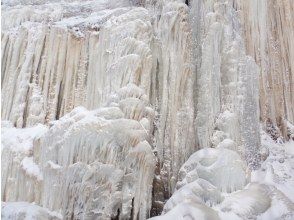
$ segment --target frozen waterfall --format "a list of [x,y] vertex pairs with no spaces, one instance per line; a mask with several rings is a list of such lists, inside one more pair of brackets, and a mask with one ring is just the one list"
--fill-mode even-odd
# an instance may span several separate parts
[[1,63],[1,117],[2,121],[1,140],[1,182],[2,218],[14,220],[33,219],[79,219],[83,220],[132,219],[221,219],[225,220],[232,219],[294,219],[294,74],[294,5],[292,0],[114,0],[2,0]]

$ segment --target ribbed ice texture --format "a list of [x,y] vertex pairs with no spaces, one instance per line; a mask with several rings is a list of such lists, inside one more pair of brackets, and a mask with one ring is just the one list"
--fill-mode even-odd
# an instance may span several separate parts
[[150,75],[152,64],[150,45],[152,36],[150,19],[146,9],[140,8],[122,8],[110,9],[116,5],[110,1],[87,1],[83,3],[68,3],[18,7],[12,8],[5,6],[3,17],[7,18],[2,20],[2,95],[2,104],[2,119],[10,120],[18,127],[33,125],[38,122],[42,123],[57,119],[77,106],[82,105],[91,109],[99,107],[106,101],[111,94],[129,83],[140,85],[149,93]]
[[[224,201],[224,210],[233,210],[233,218],[250,215],[254,217],[263,210],[267,202],[258,205],[255,200],[243,209],[234,210],[233,204],[238,204],[239,194],[232,194],[231,199],[223,200],[222,191],[232,191],[242,189],[247,180],[247,169],[252,170],[259,168],[260,159],[268,157],[267,152],[262,149],[260,158],[260,136],[259,121],[263,122],[265,130],[278,140],[283,136],[287,139],[293,138],[293,58],[293,0],[188,0],[64,0],[2,0],[2,67],[1,71],[2,87],[2,120],[7,120],[2,131],[2,200],[34,202],[62,214],[64,218],[90,219],[131,218],[146,219],[152,206],[152,215],[158,215],[163,208],[165,201],[175,192],[164,208],[165,218],[169,219],[187,216],[208,219],[228,218],[224,212],[218,212],[210,207]],[[258,187],[241,196],[259,195],[261,186]],[[184,163],[194,166],[192,170],[179,171]],[[194,152],[196,156],[195,161],[187,160]],[[190,201],[180,202],[187,197]]]
[[40,128],[35,127],[22,129],[9,128],[4,135],[3,165],[4,173],[2,177],[2,200],[7,201],[22,201],[35,202],[52,211],[60,212],[65,219],[106,219],[118,217],[122,219],[136,218],[145,219],[148,215],[151,205],[151,193],[155,164],[155,158],[151,147],[149,143],[153,127],[154,112],[149,106],[143,91],[133,84],[129,84],[119,90],[117,95],[113,96],[106,107],[90,111],[82,107],[76,108],[57,121],[53,121],[49,130],[40,137],[29,136],[27,141],[30,148],[26,149],[20,149],[18,155],[10,156],[22,142],[14,144],[17,146],[10,146],[9,139],[15,139],[11,133],[16,131],[20,132],[19,141],[26,138],[26,133]]
[[[247,53],[252,56],[260,67],[259,81],[260,83],[260,104],[261,118],[267,130],[273,133],[273,139],[282,136],[288,139],[287,132],[287,120],[294,123],[294,98],[293,93],[294,87],[294,77],[293,73],[294,69],[294,44],[293,40],[294,36],[294,5],[292,0],[274,1],[276,0],[262,0],[258,1],[252,0],[245,1],[241,0],[234,0],[235,6],[239,11],[241,21],[243,29]],[[275,130],[275,134],[271,130]]]
[[154,59],[154,66],[152,78],[151,99],[158,113],[156,124],[155,137],[155,144],[160,162],[161,169],[160,173],[165,184],[165,190],[169,193],[173,191],[177,178],[177,174],[180,167],[193,151],[197,150],[196,141],[194,119],[194,110],[193,89],[195,77],[194,67],[192,62],[191,45],[191,32],[189,28],[188,17],[188,8],[185,4],[177,2],[169,2],[163,5],[160,18],[155,26],[155,37],[153,57]]
[[258,79],[257,66],[251,58],[246,56],[245,50],[237,15],[231,3],[226,1],[200,1],[196,0],[191,2],[191,27],[193,31],[194,46],[197,62],[197,79],[196,83],[197,95],[196,129],[200,148],[215,146],[219,143],[213,143],[220,134],[235,141],[241,154],[242,154],[251,168],[257,168],[259,163],[258,152],[260,143],[259,126]]
[[[149,137],[152,124],[152,111],[144,107],[144,101],[140,100],[140,94],[136,93],[131,97],[126,97],[118,102],[120,107],[114,107],[96,110],[92,112],[82,111],[75,110],[60,120],[56,122],[50,130],[40,141],[40,155],[41,167],[45,167],[44,180],[45,184],[43,200],[42,202],[44,206],[54,210],[64,206],[62,212],[67,219],[74,213],[77,218],[106,218],[118,216],[122,218],[126,218],[138,216],[142,219],[147,215],[151,200],[151,186],[153,178],[154,162],[153,154],[150,146],[147,141]],[[56,176],[46,163],[49,161],[62,167]],[[66,182],[60,189],[52,189],[52,181],[56,181],[60,183]],[[64,193],[63,197],[67,201],[60,201],[57,195],[61,192]],[[149,123],[145,128],[141,123],[144,119]],[[72,188],[73,181],[80,186],[76,189]],[[122,103],[126,104],[127,101],[127,107],[122,107]],[[90,197],[87,199],[87,190]],[[110,202],[104,202],[107,198]],[[78,217],[79,211],[82,216]],[[136,105],[132,106],[134,100]],[[73,202],[78,199],[82,201]],[[73,203],[73,210],[70,209]],[[101,164],[96,164],[98,160]],[[80,196],[85,194],[85,198]]]

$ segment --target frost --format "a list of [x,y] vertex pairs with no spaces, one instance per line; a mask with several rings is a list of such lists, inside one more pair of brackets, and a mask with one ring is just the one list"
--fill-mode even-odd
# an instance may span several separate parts
[[22,160],[21,164],[21,168],[26,172],[26,175],[32,176],[38,179],[38,181],[44,180],[43,179],[43,177],[41,172],[37,164],[35,164],[32,157],[26,157]]

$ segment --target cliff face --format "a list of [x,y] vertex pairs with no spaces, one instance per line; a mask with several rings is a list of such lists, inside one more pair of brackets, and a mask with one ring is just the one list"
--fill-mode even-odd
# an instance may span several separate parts
[[[218,211],[218,205],[224,210],[229,209],[238,197],[258,195],[256,201],[267,196],[257,210],[251,210],[256,204],[247,204],[251,211],[233,210],[233,214],[242,218],[248,215],[256,216],[270,209],[269,203],[279,201],[275,196],[281,192],[276,189],[275,194],[268,195],[272,189],[266,185],[250,185],[238,194],[232,192],[243,189],[250,181],[250,171],[258,170],[267,156],[268,150],[261,141],[260,125],[271,137],[279,142],[293,139],[294,101],[293,92],[294,46],[291,40],[294,36],[293,17],[294,7],[291,0],[275,1],[212,0],[172,1],[159,0],[129,1],[99,0],[79,1],[69,0],[61,2],[52,0],[42,1],[16,0],[3,2],[2,11],[2,136],[2,201],[8,202],[4,210],[9,210],[10,203],[19,201],[34,202],[41,207],[37,208],[28,204],[19,204],[15,215],[20,219],[25,212],[22,207],[29,207],[36,210],[35,218],[94,219],[142,219],[163,213],[167,219],[187,214],[199,217],[199,212],[209,219],[229,217]],[[193,191],[192,204],[181,203],[187,193]],[[294,208],[282,194],[282,203],[291,212]],[[224,201],[223,193],[233,193]],[[176,210],[193,210],[186,213]],[[206,201],[210,201],[210,207],[205,206]]]
[[254,58],[260,69],[259,79],[260,87],[260,115],[261,119],[265,124],[266,129],[269,130],[273,126],[275,127],[276,137],[281,135],[287,139],[289,139],[287,131],[287,121],[293,123],[294,114],[293,109],[294,104],[293,87],[294,83],[293,74],[293,67],[294,45],[293,41],[294,31],[293,14],[294,6],[293,2],[288,0],[282,1],[240,1],[236,0],[234,5],[239,11],[241,21],[243,29],[247,53]]

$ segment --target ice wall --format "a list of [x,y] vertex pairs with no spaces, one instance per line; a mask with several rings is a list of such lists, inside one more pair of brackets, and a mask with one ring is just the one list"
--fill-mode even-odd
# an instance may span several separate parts
[[[1,71],[2,87],[2,120],[7,120],[2,131],[3,138],[2,161],[2,200],[35,202],[42,207],[62,214],[64,218],[74,217],[80,219],[98,218],[145,219],[151,210],[151,216],[160,214],[166,201],[174,194],[165,207],[168,219],[172,216],[180,216],[177,211],[168,212],[174,206],[184,214],[192,215],[188,206],[197,214],[209,219],[217,218],[217,213],[202,203],[211,202],[218,205],[222,200],[221,190],[230,192],[244,187],[248,180],[248,170],[257,169],[264,154],[259,152],[260,142],[259,122],[263,121],[264,129],[278,140],[292,138],[293,125],[293,61],[293,25],[291,0],[280,1],[206,0],[175,1],[163,0],[88,0],[84,1],[72,0],[61,1],[53,0],[4,0],[2,8],[2,67]],[[207,147],[199,153],[208,151],[209,158],[197,159],[190,167],[199,166],[195,171],[187,171],[190,183],[182,182],[183,165],[189,162],[188,158],[196,151]],[[178,192],[194,192],[197,203],[176,204],[184,197]],[[229,167],[233,167],[240,176],[229,175]],[[228,163],[222,164],[216,162],[219,157]],[[230,199],[224,209],[230,209],[232,203]],[[218,173],[229,177],[225,179],[219,178]],[[179,184],[190,185],[180,190]],[[216,165],[206,170],[211,163]],[[244,210],[240,215],[249,214]]]
[[191,50],[191,32],[189,28],[188,17],[188,8],[185,4],[176,2],[171,2],[163,5],[161,16],[155,28],[154,59],[155,61],[151,87],[152,91],[151,98],[158,113],[158,119],[156,123],[155,138],[155,144],[161,168],[160,173],[165,183],[165,188],[169,193],[174,189],[177,177],[177,173],[180,167],[192,152],[196,151],[196,140],[194,120],[194,110],[193,89],[195,77],[193,70],[193,66]]
[[246,56],[245,49],[237,14],[233,7],[233,3],[226,1],[198,1],[196,0],[191,2],[191,13],[190,17],[193,36],[195,60],[196,65],[196,124],[197,136],[200,148],[211,147],[215,147],[223,140],[228,138],[234,141],[237,146],[239,153],[244,157],[251,168],[258,167],[259,160],[258,155],[258,149],[260,145],[260,136],[258,131],[259,125],[258,80],[258,68],[254,62],[250,57]]
[[115,8],[122,5],[107,1],[86,1],[78,4],[74,2],[18,6],[13,7],[5,6],[3,16],[8,18],[2,20],[2,95],[2,112],[2,119],[10,120],[18,127],[25,127],[39,122],[43,123],[57,119],[77,106],[82,105],[88,108],[93,109],[101,106],[113,92],[129,83],[141,84],[148,94],[151,65],[151,57],[150,44],[152,36],[150,20],[146,9],[140,8]]
[[157,112],[157,117],[154,142],[160,162],[160,172],[165,174],[166,191],[170,192],[174,187],[178,170],[181,165],[196,148],[194,118],[193,86],[195,74],[191,57],[191,40],[188,19],[189,10],[185,4],[177,2],[132,2],[133,5],[144,5],[147,9],[135,7],[127,7],[132,3],[109,1],[87,1],[80,3],[69,1],[60,4],[55,1],[33,5],[23,0],[24,6],[14,6],[13,2],[7,3],[4,7],[3,31],[2,52],[3,67],[2,74],[2,103],[8,103],[2,106],[2,118],[10,121],[18,127],[32,126],[37,123],[46,123],[59,118],[77,106],[82,105],[90,109],[101,107],[106,100],[110,96],[120,88],[131,82],[143,88],[151,103]]
[[[247,38],[243,38],[244,23],[238,21],[243,12],[236,11],[236,2],[230,1],[190,1],[191,7],[190,15],[193,43],[193,51],[196,67],[196,97],[195,101],[196,107],[196,130],[199,147],[204,148],[191,155],[179,171],[177,187],[170,199],[165,203],[162,215],[151,219],[183,219],[187,217],[193,219],[244,219],[291,218],[294,206],[284,194],[268,182],[264,184],[254,183],[247,185],[251,180],[251,170],[256,170],[260,167],[261,159],[266,160],[269,153],[259,151],[260,143],[259,122],[260,118],[266,125],[268,120],[260,116],[259,105],[264,105],[263,97],[259,95],[259,80],[268,80],[259,75],[260,70],[252,58],[247,56]],[[238,1],[242,5],[251,4],[244,1]],[[247,13],[246,19],[252,19]],[[279,205],[279,210],[272,212]],[[258,50],[258,46],[253,49]],[[285,96],[280,99],[285,100]]]

